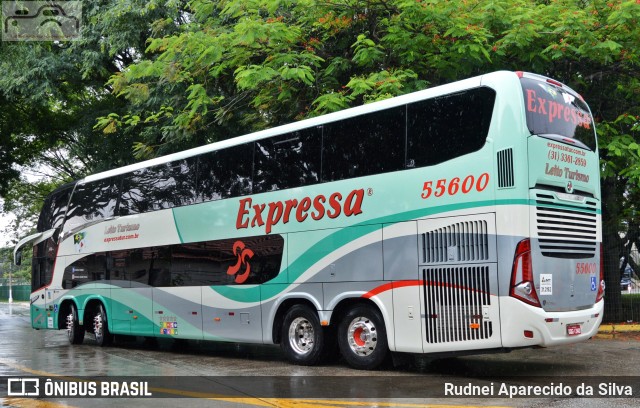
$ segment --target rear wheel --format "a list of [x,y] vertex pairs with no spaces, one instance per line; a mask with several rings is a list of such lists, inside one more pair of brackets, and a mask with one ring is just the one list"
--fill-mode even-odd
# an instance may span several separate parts
[[318,363],[323,358],[325,345],[324,333],[316,312],[306,305],[295,305],[287,311],[284,317],[281,335],[281,347],[285,355],[290,362],[301,365],[313,365]]
[[97,345],[102,347],[110,344],[113,340],[113,336],[110,332],[108,326],[107,320],[107,316],[103,305],[99,303],[98,310],[94,317],[93,325],[94,333]]
[[357,369],[373,369],[378,367],[384,361],[387,356],[389,351],[384,322],[378,310],[368,305],[358,305],[351,309],[338,325],[338,343],[341,353],[349,365]]
[[79,324],[78,314],[76,306],[72,303],[68,314],[66,320],[67,335],[70,343],[75,345],[78,344],[82,344],[84,337],[84,327]]

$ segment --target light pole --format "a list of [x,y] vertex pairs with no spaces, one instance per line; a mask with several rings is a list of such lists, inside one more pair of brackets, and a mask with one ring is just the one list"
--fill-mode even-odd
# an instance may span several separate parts
[[9,289],[8,302],[11,304],[13,302],[12,293],[12,275],[13,263],[10,263],[9,266]]

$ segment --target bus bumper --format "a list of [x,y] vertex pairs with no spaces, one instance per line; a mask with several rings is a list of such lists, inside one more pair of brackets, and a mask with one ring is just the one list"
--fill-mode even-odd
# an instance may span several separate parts
[[501,331],[503,347],[550,346],[580,342],[588,339],[596,334],[602,320],[604,304],[603,299],[591,308],[577,311],[559,312],[546,312],[541,308],[528,305],[511,297],[501,297],[500,304],[501,311],[508,311],[508,313],[501,313],[502,319]]

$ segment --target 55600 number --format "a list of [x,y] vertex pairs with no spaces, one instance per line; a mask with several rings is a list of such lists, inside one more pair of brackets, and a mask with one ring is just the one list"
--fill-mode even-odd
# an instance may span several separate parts
[[449,180],[447,179],[440,179],[436,181],[434,186],[434,181],[425,181],[421,195],[422,199],[427,199],[432,196],[437,197],[441,197],[447,194],[451,196],[455,195],[459,193],[466,194],[472,191],[481,192],[487,188],[490,177],[488,173],[483,173],[478,177],[471,175],[466,176],[463,181],[460,177],[455,177]]

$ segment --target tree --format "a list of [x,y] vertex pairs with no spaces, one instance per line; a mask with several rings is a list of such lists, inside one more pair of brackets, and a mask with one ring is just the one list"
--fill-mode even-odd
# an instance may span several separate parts
[[[0,279],[9,279],[10,271],[14,282],[27,282],[30,280],[31,272],[31,267],[30,262],[23,262],[23,264],[19,266],[13,265],[13,252],[12,248],[0,248]],[[25,258],[23,259],[30,259],[31,255],[31,249],[27,249],[24,254]]]
[[[0,172],[8,180],[16,177],[8,163],[34,163],[57,152],[57,157],[76,159],[56,166],[67,177],[92,172],[353,106],[500,69],[529,71],[551,76],[578,90],[590,104],[597,121],[604,181],[603,214],[607,263],[607,315],[616,320],[612,305],[619,301],[619,231],[635,242],[639,234],[637,216],[639,139],[637,119],[640,115],[639,75],[640,9],[637,0],[446,0],[221,0],[164,1],[112,0],[91,2],[85,6],[83,40],[73,44],[1,44],[0,66],[5,74],[0,80],[0,106],[4,98],[27,113],[40,112],[44,124],[55,124],[56,132],[45,126],[11,128],[3,133],[0,115],[0,138],[10,137],[6,150],[0,150]],[[33,146],[32,155],[16,151],[15,146]]]
[[[152,22],[170,15],[179,15],[183,2],[177,1],[162,2],[161,1],[93,1],[84,4],[81,40],[72,42],[0,42],[0,68],[3,73],[0,79],[0,195],[4,200],[3,212],[13,212],[18,216],[10,232],[15,242],[18,236],[26,235],[33,227],[44,197],[58,185],[82,176],[135,162],[132,147],[137,134],[126,129],[106,136],[93,129],[98,117],[125,109],[126,101],[117,98],[105,84],[110,77],[143,55],[146,41],[152,31]],[[37,174],[27,178],[22,174],[27,167]]]

